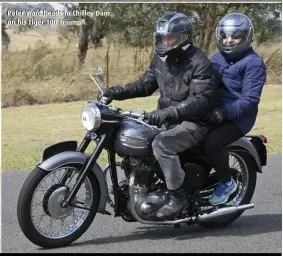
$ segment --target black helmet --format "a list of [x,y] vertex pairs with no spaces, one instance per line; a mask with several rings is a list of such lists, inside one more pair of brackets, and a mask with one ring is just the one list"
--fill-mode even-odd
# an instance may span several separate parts
[[[230,13],[222,18],[219,22],[216,28],[216,36],[217,44],[218,48],[222,55],[230,59],[234,59],[241,58],[247,51],[251,46],[253,39],[253,35],[254,31],[252,22],[246,15],[239,13]],[[233,39],[241,39],[240,43],[231,45],[223,43],[223,39],[227,39],[230,37]]]
[[[179,50],[186,50],[193,42],[193,26],[191,20],[185,15],[181,13],[172,12],[160,18],[155,22],[154,31],[154,38],[155,52],[158,54],[162,61],[165,61],[169,54]],[[170,45],[162,43],[166,40],[171,40]]]

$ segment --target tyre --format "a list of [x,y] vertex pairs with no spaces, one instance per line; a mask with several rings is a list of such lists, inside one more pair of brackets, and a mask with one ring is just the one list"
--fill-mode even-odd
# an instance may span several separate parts
[[[48,172],[36,167],[30,174],[24,183],[19,195],[17,207],[17,216],[20,227],[25,236],[33,243],[44,248],[52,248],[65,246],[71,243],[80,237],[88,228],[92,222],[96,214],[100,198],[100,193],[99,184],[97,179],[93,172],[89,172],[74,199],[71,206],[63,208],[59,205],[74,185],[80,169],[72,166],[58,168],[50,172]],[[77,207],[87,208],[92,210],[81,209]]]
[[[229,154],[230,154],[229,159],[233,158],[236,160],[231,164],[230,160],[230,166],[233,170],[233,178],[237,181],[238,185],[237,191],[233,193],[225,204],[225,207],[241,205],[250,203],[254,193],[256,185],[257,173],[258,168],[253,158],[249,154],[248,152],[242,151],[230,151]],[[217,219],[205,222],[206,223],[199,223],[197,224],[206,228],[217,228],[225,226],[233,222],[241,216],[244,211],[245,210],[232,214],[226,216],[222,216]]]

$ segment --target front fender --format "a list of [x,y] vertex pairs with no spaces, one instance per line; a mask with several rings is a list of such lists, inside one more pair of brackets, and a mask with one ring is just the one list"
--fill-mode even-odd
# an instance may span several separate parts
[[[55,155],[47,159],[38,165],[39,168],[44,170],[50,172],[58,168],[65,166],[77,164],[81,165],[81,166],[87,161],[88,157],[87,155],[77,151],[66,151]],[[103,173],[99,165],[97,163],[93,166],[92,170],[96,177],[99,183],[100,189],[100,201],[98,209],[98,212],[104,213],[108,196],[108,190],[106,181]]]
[[228,149],[232,150],[235,149],[237,149],[235,150],[242,148],[248,152],[254,159],[257,165],[258,169],[259,172],[262,173],[262,167],[260,159],[258,154],[254,146],[253,145],[247,138],[243,137],[236,141],[230,144],[229,143]]

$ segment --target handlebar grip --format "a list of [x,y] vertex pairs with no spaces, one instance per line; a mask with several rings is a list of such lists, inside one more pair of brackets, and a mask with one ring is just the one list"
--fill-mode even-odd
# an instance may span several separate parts
[[103,104],[107,105],[108,101],[108,98],[106,97],[102,97],[101,102]]

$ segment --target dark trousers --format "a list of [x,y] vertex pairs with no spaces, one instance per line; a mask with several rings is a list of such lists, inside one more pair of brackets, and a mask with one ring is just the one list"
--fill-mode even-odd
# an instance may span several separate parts
[[165,178],[166,184],[168,189],[172,190],[176,190],[182,185],[185,175],[185,173],[181,166],[179,158],[178,153],[195,146],[201,141],[202,141],[204,136],[208,129],[205,125],[184,121],[179,125],[175,126],[175,127],[164,132],[159,133],[155,138],[152,143],[153,153],[159,164],[163,172]]
[[241,131],[235,123],[231,121],[226,121],[220,125],[213,128],[206,134],[204,138],[205,150],[206,156],[212,165],[216,172],[221,182],[226,182],[230,181],[231,177],[231,171],[229,165],[229,155],[225,147],[244,136]]

